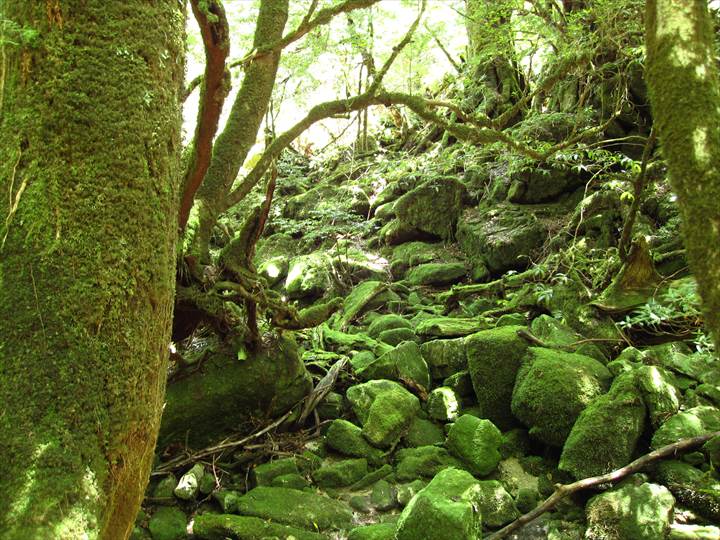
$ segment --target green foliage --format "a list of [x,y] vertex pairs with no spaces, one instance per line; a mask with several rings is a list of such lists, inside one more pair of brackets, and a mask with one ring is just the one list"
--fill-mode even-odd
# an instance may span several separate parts
[[16,22],[8,19],[0,19],[0,46],[35,46],[39,35],[38,31],[29,27],[20,25]]

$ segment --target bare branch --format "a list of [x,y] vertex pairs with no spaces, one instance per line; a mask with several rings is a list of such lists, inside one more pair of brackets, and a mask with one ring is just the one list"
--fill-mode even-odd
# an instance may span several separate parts
[[200,28],[205,49],[206,65],[197,123],[191,150],[191,154],[185,174],[178,218],[179,230],[184,230],[197,191],[204,179],[211,160],[213,138],[217,132],[220,115],[229,90],[229,78],[225,68],[225,63],[230,49],[229,26],[221,1],[211,0],[201,7],[199,0],[191,0],[192,10]]
[[529,523],[553,508],[563,499],[576,492],[608,483],[614,483],[629,475],[641,470],[653,462],[670,457],[674,457],[678,453],[700,446],[711,439],[720,436],[720,431],[695,437],[682,439],[674,443],[662,447],[642,456],[625,466],[603,475],[582,479],[570,484],[556,486],[555,492],[538,507],[514,521],[498,531],[488,536],[486,540],[500,540]]

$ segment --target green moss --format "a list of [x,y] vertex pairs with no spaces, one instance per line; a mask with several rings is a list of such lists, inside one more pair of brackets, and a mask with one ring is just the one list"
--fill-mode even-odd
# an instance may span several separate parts
[[461,338],[459,339],[445,339],[429,341],[422,344],[421,348],[421,352],[427,363],[430,369],[433,379],[440,379],[451,376],[459,371],[467,369],[467,361],[465,349],[465,340]]
[[313,473],[313,479],[317,485],[323,488],[334,488],[348,486],[354,484],[363,478],[368,472],[367,460],[363,458],[357,459],[350,459],[333,462],[325,463]]
[[362,432],[364,437],[374,446],[381,448],[388,448],[394,446],[407,431],[413,418],[420,411],[419,400],[403,388],[380,393],[369,408],[367,419],[363,425]]
[[716,522],[720,521],[720,483],[711,476],[688,464],[680,461],[668,460],[659,463],[653,473],[656,480],[667,486],[677,499],[679,503],[693,510],[705,518]]
[[228,538],[246,539],[251,540],[265,538],[294,538],[298,540],[322,540],[326,536],[295,527],[278,524],[254,517],[232,515],[202,514],[195,517],[193,529],[194,535],[203,540],[224,540]]
[[501,483],[495,480],[488,480],[478,482],[480,488],[479,495],[479,504],[484,526],[491,528],[498,528],[517,519],[520,515],[511,496],[505,489]]
[[468,470],[474,474],[481,476],[489,474],[497,467],[501,457],[499,450],[503,442],[501,433],[497,427],[488,420],[465,414],[456,421],[449,430],[446,445],[449,451],[455,456],[462,460]]
[[376,338],[384,331],[398,328],[411,329],[412,325],[402,316],[394,314],[385,314],[387,315],[382,315],[374,319],[368,328],[368,333],[371,337]]
[[411,481],[420,478],[432,478],[442,470],[450,467],[461,468],[461,463],[455,458],[444,448],[436,446],[423,446],[417,448],[401,449],[394,455],[397,461],[396,470],[397,479],[402,482]]
[[720,410],[714,407],[708,406],[698,406],[676,414],[667,419],[653,435],[651,446],[657,448],[673,443],[680,439],[685,438],[693,437],[720,430]]
[[181,540],[186,537],[187,517],[181,510],[175,507],[160,507],[151,517],[149,523],[149,527],[153,540]]
[[299,357],[297,347],[288,333],[278,341],[240,361],[234,356],[221,353],[214,354],[204,361],[202,371],[179,378],[168,386],[159,442],[160,447],[176,440],[196,447],[205,444],[213,438],[254,418],[282,414],[291,408],[311,390],[312,384],[310,376]]
[[564,443],[578,417],[592,399],[607,391],[611,377],[610,372],[598,361],[582,355],[562,352],[544,348],[529,348],[525,361],[518,373],[512,397],[512,413],[530,429],[529,434],[549,445],[561,447]]
[[178,98],[183,74],[184,11],[175,1],[114,3],[68,1],[49,11],[46,3],[4,2],[2,15],[38,32],[33,48],[9,48],[0,129],[0,196],[18,203],[11,216],[8,203],[0,207],[0,313],[0,360],[4,378],[0,393],[4,413],[0,419],[0,452],[7,457],[0,485],[7,497],[0,511],[0,527],[8,540],[31,538],[123,537],[129,532],[145,486],[161,409],[173,297],[180,141]]
[[367,458],[370,463],[376,464],[383,460],[383,453],[379,450],[371,446],[363,437],[361,428],[352,423],[342,419],[335,419],[329,426],[325,436],[326,445],[330,448],[346,456]]
[[436,178],[428,181],[407,193],[396,201],[394,208],[400,222],[406,225],[420,230],[446,240],[453,238],[455,234],[455,227],[463,205],[463,200],[467,197],[465,186],[454,178]]
[[352,513],[349,507],[338,501],[314,493],[285,488],[271,487],[257,487],[249,492],[239,500],[237,505],[238,511],[241,515],[253,516],[280,523],[313,531],[321,531],[343,529],[348,528],[352,521]]
[[508,429],[516,425],[511,409],[512,394],[516,377],[529,343],[517,335],[517,331],[526,328],[519,326],[508,326],[476,333],[465,340],[468,367],[477,398],[484,415],[502,429]]
[[467,275],[467,270],[463,263],[429,263],[422,264],[412,269],[408,274],[407,279],[411,284],[418,285],[429,285],[438,286],[449,285],[460,281]]
[[275,478],[282,475],[295,474],[299,472],[295,458],[285,458],[268,462],[254,467],[251,471],[250,478],[255,486],[270,486]]
[[606,473],[629,463],[645,425],[646,410],[635,382],[634,374],[630,372],[619,375],[613,383],[609,392],[593,400],[581,414],[572,429],[564,446],[558,469],[571,473],[575,478],[579,479]]
[[406,434],[403,439],[405,445],[409,447],[415,447],[440,444],[444,442],[445,436],[443,429],[439,425],[432,421],[423,418],[415,417],[412,422]]
[[638,486],[629,481],[620,487],[594,497],[589,502],[586,509],[588,524],[585,538],[589,540],[622,540],[626,539],[641,540],[655,540],[666,536],[672,516],[675,500],[671,494],[665,487],[655,484],[644,483]]
[[389,523],[379,523],[360,527],[353,529],[348,536],[348,540],[394,540],[396,527],[395,524]]
[[422,490],[415,495],[401,514],[396,534],[396,540],[419,540],[427,538],[429,531],[441,532],[443,540],[475,540],[481,536],[481,516],[478,501],[478,483],[469,473],[451,468],[442,471]]

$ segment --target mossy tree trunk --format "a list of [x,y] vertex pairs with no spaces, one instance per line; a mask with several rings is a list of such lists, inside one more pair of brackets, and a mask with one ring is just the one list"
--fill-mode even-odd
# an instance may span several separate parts
[[648,0],[646,7],[646,40],[647,56],[646,73],[655,125],[663,154],[667,162],[671,183],[677,195],[683,223],[683,230],[690,267],[697,280],[704,305],[706,327],[713,333],[716,351],[720,351],[720,168],[720,83],[715,62],[714,33],[706,2],[699,0]]
[[468,41],[469,90],[464,107],[468,110],[473,110],[480,105],[485,114],[491,117],[497,117],[521,95],[521,75],[517,68],[511,21],[512,10],[518,6],[516,0],[466,0],[467,15],[466,26]]
[[3,0],[0,4],[3,91],[0,113],[0,440],[1,472],[0,536],[7,540],[98,538],[116,540],[128,537],[146,485],[161,416],[172,308],[177,221],[180,135],[179,95],[183,76],[185,10],[177,0],[107,2],[100,0]]

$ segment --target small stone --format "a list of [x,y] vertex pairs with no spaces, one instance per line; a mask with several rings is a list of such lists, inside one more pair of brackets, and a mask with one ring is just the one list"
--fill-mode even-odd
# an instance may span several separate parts
[[191,500],[195,498],[199,490],[199,480],[205,475],[203,464],[195,464],[188,472],[183,475],[174,491],[175,496],[183,500]]
[[460,409],[460,400],[456,393],[449,387],[438,387],[429,394],[427,402],[427,411],[429,416],[433,419],[444,422],[454,421],[458,417]]

